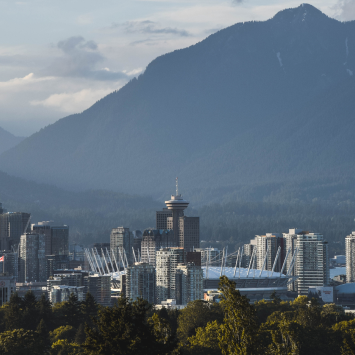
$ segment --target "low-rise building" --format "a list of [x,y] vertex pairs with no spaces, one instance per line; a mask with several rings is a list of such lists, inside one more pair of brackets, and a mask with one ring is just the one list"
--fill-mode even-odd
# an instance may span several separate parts
[[78,301],[84,301],[85,299],[85,287],[81,286],[81,287],[70,286],[64,285],[53,285],[55,286],[51,286],[49,293],[49,298],[52,304],[58,303],[61,302],[68,301],[71,294],[73,294],[78,297]]

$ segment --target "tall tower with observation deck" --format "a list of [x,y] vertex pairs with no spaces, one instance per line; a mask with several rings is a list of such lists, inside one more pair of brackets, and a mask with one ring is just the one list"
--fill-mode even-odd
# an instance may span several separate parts
[[184,216],[184,210],[188,207],[189,203],[189,202],[183,199],[181,194],[178,193],[178,178],[176,178],[176,195],[171,195],[171,199],[167,201],[165,201],[166,207],[167,205],[167,210],[171,211],[172,215],[167,218],[168,229],[173,229],[174,233],[174,239],[177,244],[179,244],[179,218],[183,216]]
[[199,238],[199,217],[188,217],[184,216],[184,210],[189,206],[189,201],[184,200],[181,194],[179,194],[178,187],[178,178],[176,178],[176,194],[171,196],[170,200],[165,201],[166,207],[161,211],[156,211],[156,225],[157,229],[172,229],[174,234],[174,240],[177,247],[181,247],[185,249],[185,252],[191,251],[195,248],[198,248],[200,243]]

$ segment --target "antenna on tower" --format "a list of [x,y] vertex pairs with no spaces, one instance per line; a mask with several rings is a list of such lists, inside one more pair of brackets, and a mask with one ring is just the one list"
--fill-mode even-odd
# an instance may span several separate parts
[[178,177],[176,177],[176,196],[178,196]]

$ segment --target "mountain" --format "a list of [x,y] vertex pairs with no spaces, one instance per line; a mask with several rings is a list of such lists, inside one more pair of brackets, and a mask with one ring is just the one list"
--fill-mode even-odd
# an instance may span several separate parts
[[142,229],[155,226],[155,211],[161,208],[164,203],[156,201],[149,197],[123,194],[104,190],[92,190],[75,192],[67,191],[57,187],[44,184],[35,183],[21,178],[14,177],[0,171],[0,201],[3,207],[9,211],[21,211],[31,213],[31,224],[40,221],[54,220],[58,224],[67,224],[70,228],[70,240],[87,245],[94,242],[108,241],[111,229],[123,225],[132,229]]
[[9,149],[15,146],[21,142],[24,138],[25,137],[17,137],[0,127],[0,154]]
[[150,63],[143,74],[118,91],[107,96],[82,113],[66,117],[34,134],[0,156],[1,169],[14,175],[71,189],[103,188],[117,191],[166,197],[172,192],[175,177],[179,176],[183,191],[196,201],[208,202],[210,194],[229,196],[240,185],[302,181],[316,181],[325,177],[332,179],[351,177],[355,173],[353,135],[355,131],[355,79],[355,22],[340,22],[328,17],[312,6],[305,4],[295,8],[281,11],[268,21],[239,23],[218,32],[193,46],[161,56]]

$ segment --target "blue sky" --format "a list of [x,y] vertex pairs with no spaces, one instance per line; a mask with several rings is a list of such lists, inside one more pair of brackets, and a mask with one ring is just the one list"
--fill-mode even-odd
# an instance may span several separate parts
[[[254,20],[266,20],[282,9],[299,6],[301,2],[293,1],[228,0],[224,1],[200,0],[179,1],[159,0],[154,1],[142,0],[138,1],[104,0],[27,0],[20,1],[0,0],[0,11],[1,15],[0,28],[2,33],[0,45],[0,126],[17,135],[27,136],[66,115],[83,111],[103,96],[121,87],[132,77],[142,72],[152,59],[162,54],[197,43],[213,32],[239,22]],[[355,0],[318,0],[311,3],[329,16],[345,21],[355,19]]]

